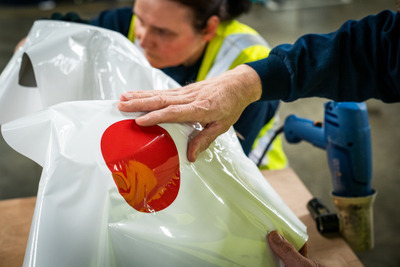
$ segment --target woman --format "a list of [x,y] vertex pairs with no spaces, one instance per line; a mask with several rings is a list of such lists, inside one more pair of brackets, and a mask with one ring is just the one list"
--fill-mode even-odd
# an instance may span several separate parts
[[[90,24],[117,31],[126,36],[139,47],[143,50],[144,55],[152,66],[161,70],[182,85],[214,77],[241,64],[267,57],[269,52],[268,44],[256,31],[234,19],[248,10],[252,3],[248,0],[136,0],[132,11],[130,7],[104,11],[97,17],[91,20]],[[274,116],[279,104],[278,100],[252,103],[243,113],[234,126],[244,151],[257,164],[274,132],[274,126],[277,122]],[[285,167],[287,160],[282,150],[281,139],[277,138],[272,144],[270,149],[260,167],[264,169],[276,169]],[[81,21],[78,17],[68,16],[68,20]]]

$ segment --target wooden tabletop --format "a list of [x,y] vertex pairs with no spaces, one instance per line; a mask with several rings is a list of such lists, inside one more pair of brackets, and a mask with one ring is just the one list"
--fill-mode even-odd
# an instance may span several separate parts
[[28,198],[22,198],[0,201],[0,267],[18,267],[22,266],[29,234],[32,219],[35,205],[36,197],[32,197]]
[[326,266],[349,266],[354,267],[363,266],[363,265],[355,254],[344,240],[340,237],[327,238],[321,235],[317,230],[315,221],[312,218],[307,209],[307,204],[313,197],[309,191],[292,169],[288,168],[288,169],[276,171],[263,171],[263,175],[274,189],[294,213],[307,227],[307,232],[309,236],[308,245],[309,258],[310,258]]
[[[327,266],[363,266],[357,257],[344,240],[340,237],[332,238],[326,238],[319,234],[316,228],[314,220],[311,217],[306,207],[307,203],[313,197],[295,173],[290,168],[277,171],[264,171],[263,174],[270,184],[292,210],[307,227],[309,238],[308,245],[309,257],[314,260]],[[7,267],[22,266],[32,218],[36,199],[34,196],[29,198],[22,198],[0,201],[0,267]]]

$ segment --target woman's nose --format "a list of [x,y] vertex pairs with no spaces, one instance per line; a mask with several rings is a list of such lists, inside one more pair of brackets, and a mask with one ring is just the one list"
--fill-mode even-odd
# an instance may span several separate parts
[[139,41],[140,46],[143,48],[150,47],[152,44],[152,40],[150,31],[146,29],[142,29],[137,33],[137,37]]

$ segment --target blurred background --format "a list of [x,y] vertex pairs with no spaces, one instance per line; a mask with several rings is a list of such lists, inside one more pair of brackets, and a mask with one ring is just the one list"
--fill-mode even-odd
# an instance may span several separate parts
[[[373,250],[356,254],[365,266],[400,266],[400,212],[397,207],[400,203],[400,134],[400,104],[387,104],[370,99],[367,103],[371,128],[373,157],[373,187],[378,193],[374,207],[375,237],[375,246]],[[282,43],[292,43],[300,36],[307,33],[327,33],[338,29],[346,20],[353,19],[357,20],[371,14],[375,14],[385,9],[396,10],[394,0],[262,0],[254,2],[252,11],[239,19],[256,29],[272,47]],[[12,55],[14,47],[28,32],[35,20],[48,17],[53,13],[75,11],[85,18],[96,16],[100,11],[121,6],[132,5],[133,1],[129,0],[100,1],[90,0],[61,0],[51,1],[17,0],[0,0],[0,72],[4,69]],[[332,189],[331,178],[324,151],[304,142],[297,144],[287,144],[284,140],[284,149],[289,159],[290,165],[315,197],[319,198],[333,211],[335,210],[330,195]],[[0,199],[16,198],[36,195],[41,172],[41,167],[11,149],[0,136]],[[279,110],[282,122],[289,113],[314,120],[323,120],[324,113],[323,104],[328,100],[319,98],[311,98],[288,103],[282,103]]]

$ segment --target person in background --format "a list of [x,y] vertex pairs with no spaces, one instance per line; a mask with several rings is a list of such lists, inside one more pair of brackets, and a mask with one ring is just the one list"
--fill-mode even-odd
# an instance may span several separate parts
[[[371,98],[379,99],[387,103],[400,102],[400,13],[386,10],[378,14],[365,17],[359,21],[351,20],[344,23],[337,31],[327,34],[310,34],[302,36],[293,44],[285,44],[275,47],[265,59],[241,65],[214,78],[170,91],[131,92],[121,95],[119,109],[126,112],[148,111],[148,113],[136,119],[137,125],[148,126],[164,122],[199,121],[207,127],[190,141],[187,156],[190,161],[195,161],[200,152],[206,149],[216,137],[227,130],[239,118],[242,111],[251,103],[263,100],[273,100],[294,101],[299,98],[312,97],[323,97],[338,101],[364,101]],[[268,242],[273,250],[284,262],[288,266],[317,266],[319,265],[301,255],[275,231],[267,236]],[[218,94],[214,91],[218,87]]]
[[[54,13],[51,19],[85,23],[120,32],[139,47],[152,67],[160,69],[183,86],[198,81],[206,80],[217,76],[244,63],[267,57],[270,50],[266,41],[253,29],[235,19],[249,10],[251,6],[251,0],[136,0],[133,7],[118,8],[104,11],[91,20],[84,20],[75,13],[70,12],[65,15]],[[276,114],[279,104],[278,100],[260,101],[250,104],[243,112],[233,126],[236,132],[245,154],[263,169],[280,169],[287,166],[287,158],[283,151],[280,137],[274,139],[268,152],[264,154],[266,148],[279,125],[278,117]],[[214,88],[217,93],[219,88]],[[225,97],[235,97],[235,95]]]

